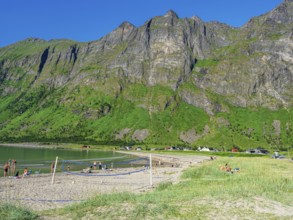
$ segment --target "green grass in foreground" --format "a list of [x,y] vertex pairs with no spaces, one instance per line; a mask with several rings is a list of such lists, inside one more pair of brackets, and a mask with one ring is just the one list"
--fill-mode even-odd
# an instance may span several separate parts
[[[183,173],[181,182],[175,185],[169,182],[163,183],[152,192],[143,194],[122,193],[118,193],[107,195],[100,195],[85,202],[62,209],[44,212],[42,215],[54,217],[62,217],[68,219],[168,219],[258,219],[293,219],[293,176],[292,172],[293,164],[287,160],[277,160],[265,158],[231,158],[223,157],[213,161],[205,162],[200,165],[188,169]],[[233,168],[237,167],[240,168],[240,172],[232,174],[222,171],[218,168],[228,162]]]
[[38,219],[38,218],[37,214],[34,213],[26,210],[23,208],[18,207],[13,205],[5,204],[1,205],[0,206],[0,220],[31,220]]

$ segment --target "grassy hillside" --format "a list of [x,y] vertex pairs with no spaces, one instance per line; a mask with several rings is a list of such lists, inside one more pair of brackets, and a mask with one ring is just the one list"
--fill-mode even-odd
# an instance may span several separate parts
[[[131,84],[124,88],[119,96],[107,94],[100,90],[85,86],[65,87],[61,89],[50,89],[43,86],[32,88],[26,94],[19,93],[0,99],[0,137],[2,141],[46,141],[63,142],[86,141],[97,143],[128,143],[132,142],[148,144],[200,146],[209,146],[221,149],[229,149],[235,146],[245,149],[252,147],[279,148],[285,149],[292,146],[292,126],[293,110],[283,110],[271,111],[264,108],[254,109],[235,107],[227,103],[214,94],[208,94],[211,100],[220,104],[224,110],[210,116],[201,108],[185,103],[178,95],[179,90],[175,91],[163,86],[146,87],[140,84]],[[179,137],[182,131],[186,132],[193,128],[197,137],[193,143],[186,143]],[[133,140],[134,131],[148,129],[149,135],[143,140]],[[117,140],[116,135],[126,127],[129,131],[121,138]],[[182,88],[192,89],[192,87],[183,85]],[[193,92],[197,92],[196,87]]]

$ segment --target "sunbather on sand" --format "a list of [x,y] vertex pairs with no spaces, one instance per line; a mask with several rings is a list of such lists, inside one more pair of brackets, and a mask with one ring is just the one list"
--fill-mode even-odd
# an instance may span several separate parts
[[25,168],[23,174],[22,178],[23,177],[30,175],[29,174],[28,170],[29,169]]
[[91,166],[87,168],[82,170],[82,173],[91,173],[92,171],[91,172],[92,166]]

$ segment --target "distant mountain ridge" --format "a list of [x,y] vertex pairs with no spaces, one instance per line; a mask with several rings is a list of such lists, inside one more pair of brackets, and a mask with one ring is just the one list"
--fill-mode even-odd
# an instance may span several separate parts
[[215,147],[236,146],[244,148],[248,145],[262,146],[287,147],[292,143],[293,63],[293,24],[292,20],[293,8],[292,0],[286,0],[275,9],[261,16],[253,18],[241,28],[234,28],[218,22],[204,22],[198,17],[180,19],[174,11],[168,11],[165,15],[152,18],[140,27],[136,27],[128,22],[124,22],[113,31],[97,41],[82,43],[69,40],[55,40],[47,41],[31,38],[0,49],[0,139],[8,141],[36,140],[47,141],[87,141],[125,143],[132,142],[150,144],[206,145]]

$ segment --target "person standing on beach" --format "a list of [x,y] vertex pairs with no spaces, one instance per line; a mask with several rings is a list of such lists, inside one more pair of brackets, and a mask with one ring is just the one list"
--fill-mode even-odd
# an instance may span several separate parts
[[4,177],[6,177],[8,173],[10,166],[8,162],[6,162],[3,168],[4,168]]
[[98,167],[99,170],[103,169],[102,168],[102,162],[99,162]]
[[[12,159],[9,159],[8,162],[9,168],[11,168],[12,164]],[[9,169],[10,175],[11,173],[11,169]]]
[[12,172],[13,176],[16,170],[16,161],[14,158],[12,161],[11,170],[11,174]]

